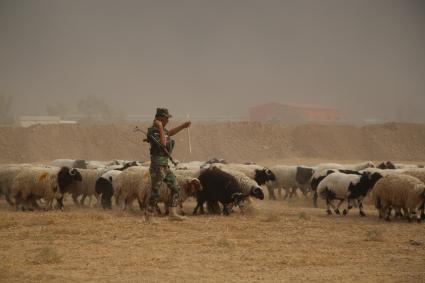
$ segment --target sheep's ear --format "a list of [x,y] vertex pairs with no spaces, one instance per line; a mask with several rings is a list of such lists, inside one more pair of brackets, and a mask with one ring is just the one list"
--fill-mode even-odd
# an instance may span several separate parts
[[202,186],[199,180],[200,179],[195,178],[190,181],[190,184],[194,192],[198,192],[202,191]]
[[192,180],[188,181],[187,182],[188,186],[189,186],[191,191],[194,193],[202,191],[202,187],[201,183],[198,179],[194,178]]

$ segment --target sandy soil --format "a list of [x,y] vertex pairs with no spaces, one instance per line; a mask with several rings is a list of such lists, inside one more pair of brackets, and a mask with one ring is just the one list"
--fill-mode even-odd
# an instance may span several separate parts
[[[266,124],[241,122],[239,123],[218,123],[202,124],[194,123],[190,131],[191,136],[192,154],[188,149],[188,136],[186,132],[182,132],[175,136],[177,144],[174,154],[174,158],[182,161],[199,160],[207,160],[214,157],[223,158],[232,162],[275,160],[324,160],[328,161],[349,160],[403,160],[412,161],[425,160],[425,124],[400,124],[392,123],[359,127],[347,125],[309,125],[289,126],[281,124]],[[18,128],[0,127],[0,163],[46,162],[58,158],[68,158],[98,160],[125,159],[132,160],[149,160],[149,145],[142,142],[143,134],[131,132],[135,125],[118,125],[87,126],[77,125],[39,125],[28,128]],[[172,122],[169,129],[177,124]],[[149,125],[138,125],[145,128]]]
[[[188,220],[182,223],[169,222],[165,217],[159,219],[160,225],[146,225],[140,211],[126,212],[104,212],[97,208],[76,208],[69,202],[64,212],[40,212],[30,213],[12,211],[1,202],[0,217],[0,255],[2,262],[0,269],[0,281],[7,282],[152,282],[170,281],[185,282],[209,282],[228,281],[251,282],[258,281],[269,282],[302,281],[325,282],[423,282],[425,275],[425,236],[423,224],[396,221],[389,223],[380,220],[372,207],[366,206],[367,218],[360,218],[356,210],[352,210],[349,216],[326,216],[323,208],[312,208],[310,202],[301,197],[288,201],[256,201],[257,212],[251,215],[243,215],[238,211],[230,216],[190,216]],[[194,206],[194,202],[189,202],[185,208],[188,213]]]

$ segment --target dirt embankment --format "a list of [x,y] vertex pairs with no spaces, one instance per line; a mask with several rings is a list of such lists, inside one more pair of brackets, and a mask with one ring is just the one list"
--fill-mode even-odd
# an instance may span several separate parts
[[[179,133],[176,137],[177,144],[174,154],[175,158],[182,161],[195,160],[206,160],[213,157],[224,158],[233,162],[299,159],[336,160],[403,160],[420,161],[425,160],[425,124],[409,124],[393,123],[363,126],[339,125],[317,125],[313,124],[293,126],[244,122],[237,123],[194,123],[190,130],[192,149],[192,154],[188,149],[188,136],[186,131]],[[148,160],[148,144],[142,142],[143,134],[133,132],[134,124],[118,125],[87,126],[79,125],[39,125],[28,128],[20,128],[4,127],[0,128],[0,163],[42,162],[58,158],[77,158],[95,160],[126,159]],[[141,126],[147,128],[147,124]]]

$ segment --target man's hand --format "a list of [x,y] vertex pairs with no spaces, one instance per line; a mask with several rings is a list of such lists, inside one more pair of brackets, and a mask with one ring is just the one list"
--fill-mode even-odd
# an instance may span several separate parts
[[169,135],[172,136],[176,134],[182,130],[191,126],[191,121],[188,121],[170,130],[169,131]]
[[186,122],[182,124],[183,128],[187,128],[191,126],[191,121],[186,121]]

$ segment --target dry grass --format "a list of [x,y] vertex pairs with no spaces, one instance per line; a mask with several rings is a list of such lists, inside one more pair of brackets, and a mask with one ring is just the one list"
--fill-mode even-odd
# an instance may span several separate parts
[[[130,213],[117,211],[105,212],[97,208],[84,209],[73,207],[72,203],[67,203],[65,212],[17,212],[8,208],[4,202],[0,201],[0,256],[2,260],[0,282],[117,282],[161,282],[165,281],[182,282],[215,282],[219,281],[242,282],[310,281],[319,282],[357,282],[361,280],[367,282],[421,282],[425,276],[425,241],[424,224],[380,221],[372,207],[366,206],[367,218],[362,218],[354,213],[345,217],[333,215],[327,217],[324,208],[316,209],[305,205],[301,198],[288,204],[282,201],[256,201],[257,212],[252,215],[241,214],[237,208],[231,216],[191,216],[183,223],[170,222],[166,217],[159,217],[160,226],[145,224],[142,214],[136,210]],[[194,206],[194,202],[189,202],[184,210],[189,213]]]

